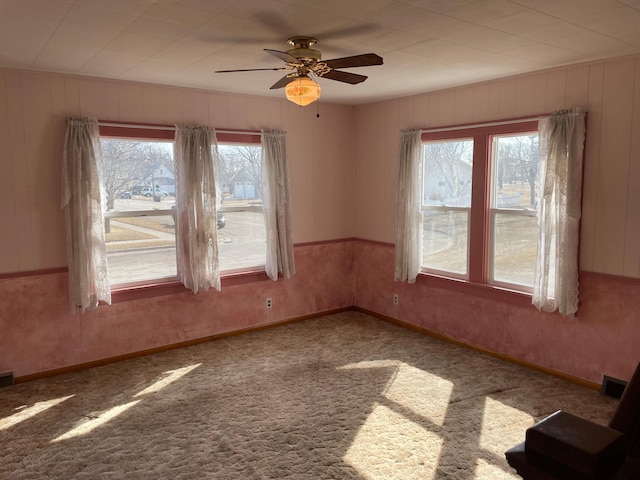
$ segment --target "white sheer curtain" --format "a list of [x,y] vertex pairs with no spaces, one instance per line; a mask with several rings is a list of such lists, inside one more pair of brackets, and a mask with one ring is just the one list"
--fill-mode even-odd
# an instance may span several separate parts
[[108,281],[103,210],[104,198],[100,183],[101,165],[101,153],[98,122],[94,119],[80,118],[68,118],[63,155],[62,178],[62,207],[65,211],[69,278],[69,299],[72,312],[92,310],[98,306],[99,300],[111,304],[111,295]]
[[585,112],[582,108],[557,112],[539,122],[540,152],[540,160],[537,191],[539,232],[537,257],[532,302],[539,310],[550,311],[558,310],[563,316],[572,316],[578,310],[578,260],[579,228],[581,213],[582,170],[585,133]]
[[174,154],[176,169],[176,248],[179,280],[194,293],[207,290],[211,287],[221,290],[219,269],[216,216],[217,212],[213,156],[217,156],[217,147],[213,130],[207,127],[176,126],[176,134],[174,148]]
[[295,273],[290,212],[290,194],[287,164],[286,137],[285,132],[268,132],[262,131],[262,165],[263,207],[267,240],[267,249],[265,270],[269,278],[277,281],[279,272],[285,278],[289,278]]
[[421,158],[422,146],[420,130],[402,131],[400,142],[400,153],[396,203],[397,207],[396,222],[395,280],[414,283],[420,270],[422,245],[422,228],[421,193],[422,177]]

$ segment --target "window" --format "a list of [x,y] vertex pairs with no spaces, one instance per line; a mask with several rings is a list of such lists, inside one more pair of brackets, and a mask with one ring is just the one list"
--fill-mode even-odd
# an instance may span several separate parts
[[[176,199],[175,168],[173,156],[174,132],[171,128],[159,129],[111,126],[100,126],[103,163],[102,181],[106,195],[105,236],[110,286],[144,285],[175,280],[177,276],[175,215]],[[219,196],[217,210],[219,261],[221,273],[264,269],[266,253],[266,236],[262,204],[261,180],[262,176],[260,135],[223,133],[218,135],[219,164],[215,166]]]
[[424,145],[423,170],[424,182],[422,200],[422,208],[424,232],[423,263],[424,268],[436,272],[447,272],[457,277],[466,278],[468,274],[468,238],[471,203],[471,193],[473,158],[473,139],[428,142]]
[[220,202],[218,208],[218,240],[220,271],[228,271],[264,267],[266,255],[266,233],[263,210],[262,173],[262,149],[260,144],[219,142],[218,146],[219,164],[216,172],[220,194]]
[[538,231],[535,197],[535,184],[538,167],[538,144],[537,121],[469,128],[451,129],[423,133],[422,166],[423,170],[422,201],[423,228],[422,271],[429,273],[528,292],[532,291]]
[[175,278],[177,273],[176,266],[176,244],[174,215],[175,197],[175,180],[172,141],[120,138],[101,136],[103,162],[102,180],[106,195],[105,236],[110,286],[116,285]]
[[491,172],[489,223],[489,268],[488,275],[490,283],[505,286],[517,285],[532,289],[534,277],[538,231],[535,192],[535,185],[538,169],[538,133],[521,134],[492,136],[491,144],[492,165]]

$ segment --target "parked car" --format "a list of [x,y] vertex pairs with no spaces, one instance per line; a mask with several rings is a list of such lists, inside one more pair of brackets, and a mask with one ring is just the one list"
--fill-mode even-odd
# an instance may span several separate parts
[[131,199],[132,197],[132,192],[130,191],[122,191],[124,192],[120,192],[117,196],[117,198],[122,199]]
[[155,195],[152,187],[143,187],[141,190],[141,195],[145,196],[146,197],[156,196],[164,198],[164,197],[168,196],[168,193],[158,188],[155,189]]

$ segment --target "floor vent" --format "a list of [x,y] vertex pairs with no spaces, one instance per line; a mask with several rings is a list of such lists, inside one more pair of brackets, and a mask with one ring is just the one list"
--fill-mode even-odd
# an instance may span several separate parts
[[13,372],[6,372],[4,373],[0,373],[0,388],[9,387],[14,385],[14,377]]
[[620,399],[626,387],[628,382],[618,379],[604,375],[603,379],[601,393],[608,396]]

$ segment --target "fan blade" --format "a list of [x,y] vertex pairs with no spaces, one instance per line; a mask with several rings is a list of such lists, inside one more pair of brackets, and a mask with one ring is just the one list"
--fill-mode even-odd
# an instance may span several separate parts
[[337,70],[332,70],[327,73],[321,75],[321,78],[325,78],[342,82],[352,84],[357,84],[365,81],[369,77],[362,75],[354,74],[349,72],[345,72]]
[[289,84],[293,79],[293,78],[288,75],[284,76],[280,80],[270,87],[270,89],[277,89],[282,88]]
[[319,31],[313,31],[317,23],[316,18],[310,17],[307,18],[308,21],[304,23],[298,21],[294,24],[290,22],[282,15],[275,13],[266,11],[262,11],[253,15],[254,19],[275,34],[280,35],[284,32],[289,32],[296,33],[302,30],[308,31],[312,31],[314,38],[329,38],[333,39],[364,34],[380,29],[381,25],[372,23],[356,24],[351,24],[327,30]]
[[290,32],[295,30],[294,26],[289,23],[282,15],[272,12],[266,11],[262,11],[252,15],[256,20],[265,27],[271,30],[275,35],[281,36],[285,32]]
[[322,61],[328,66],[333,69],[338,68],[360,67],[376,65],[383,65],[383,58],[373,53],[365,54],[347,57],[333,59]]
[[298,59],[288,53],[270,49],[264,49],[264,51],[273,55],[287,63],[293,63],[295,64],[300,63]]
[[214,71],[214,73],[226,73],[239,72],[260,71],[280,71],[287,70],[287,68],[285,67],[277,67],[273,68],[268,68],[246,69],[224,70]]

